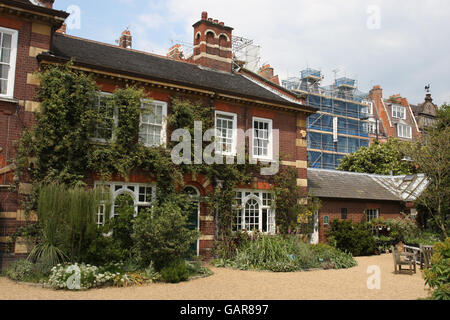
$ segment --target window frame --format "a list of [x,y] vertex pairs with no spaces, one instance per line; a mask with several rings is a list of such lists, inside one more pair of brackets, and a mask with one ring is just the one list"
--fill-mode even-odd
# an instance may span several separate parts
[[341,208],[341,219],[343,220],[347,220],[348,218],[348,208]]
[[[117,128],[119,119],[118,115],[118,111],[116,107],[114,107],[113,114],[113,126],[112,131],[111,138],[108,139],[96,137],[91,137],[90,140],[94,142],[101,143],[108,143],[115,140],[115,129]],[[102,97],[107,96],[111,97],[114,94],[109,92],[104,92],[102,91],[97,98],[98,98],[97,104],[97,108],[99,108],[99,105]],[[95,130],[96,128],[96,133],[98,128],[96,124]]]
[[[258,231],[267,234],[276,234],[276,212],[272,205],[275,203],[274,194],[267,190],[239,189],[234,189],[235,194],[234,201],[240,199],[241,203],[239,204],[233,204],[233,217],[234,220],[232,224],[232,232],[245,231],[250,233],[254,231],[248,230],[247,229],[245,221],[245,211],[247,202],[253,199],[257,201],[259,209],[258,210]],[[267,210],[266,223],[265,221],[267,231],[263,231],[263,210]],[[270,194],[270,198],[263,196]],[[236,196],[241,192],[241,197]],[[235,211],[238,215],[234,215]],[[241,222],[238,223],[239,218]]]
[[[409,125],[400,123],[398,124],[397,125],[397,135],[399,138],[412,139],[412,127]],[[405,136],[404,133],[407,132],[407,133]],[[409,130],[406,130],[407,129]]]
[[[401,119],[405,120],[406,118],[406,107],[401,105],[393,104],[391,108],[392,108],[392,117],[394,118]],[[399,109],[403,110],[401,113],[399,110]],[[404,116],[399,116],[402,115]]]
[[[110,219],[115,217],[114,209],[114,204],[117,197],[122,194],[129,194],[132,196],[134,203],[134,213],[135,217],[139,214],[139,207],[145,207],[152,208],[154,203],[156,199],[156,184],[140,183],[128,183],[117,181],[113,182],[101,181],[94,181],[94,188],[102,187],[109,188],[112,197],[111,202],[111,206],[109,214]],[[100,207],[103,207],[103,212],[98,208],[96,219],[97,225],[104,225],[106,216],[108,214],[106,211],[105,201],[100,201]],[[151,201],[145,201],[145,198],[144,201],[140,201],[140,194],[141,196],[140,188],[151,188]],[[99,223],[100,219],[99,220],[100,215],[103,215],[103,223]],[[119,187],[117,191],[115,187]],[[133,191],[130,187],[135,189]]]
[[[141,101],[140,110],[144,110],[147,109],[148,111],[148,107],[144,107],[144,103],[148,102],[152,102],[151,103],[154,108],[159,105],[162,106],[162,120],[161,124],[160,143],[158,144],[149,144],[142,142],[140,138],[141,134],[142,116],[142,112],[140,112],[139,121],[139,143],[140,143],[146,147],[155,147],[164,146],[164,148],[167,144],[167,114],[168,114],[167,110],[167,106],[168,106],[167,102],[163,101],[148,99],[142,99]],[[146,123],[145,125],[152,125],[156,126],[156,124],[150,124]]]
[[329,217],[330,216],[327,215],[323,216],[323,224],[324,226],[328,226],[329,224]]
[[[379,217],[379,211],[381,210],[377,209],[367,209],[365,210],[366,218],[367,222],[369,222],[373,219],[378,219]],[[376,216],[374,217],[373,218],[373,213],[376,213]]]
[[[235,113],[228,112],[217,110],[215,112],[214,123],[214,127],[216,130],[216,153],[223,156],[236,156],[237,152],[237,114]],[[219,138],[222,138],[217,135],[218,131],[217,130],[217,120],[218,116],[222,115],[228,117],[232,117],[233,125],[232,131],[232,135],[231,152],[229,152],[223,151],[223,144],[219,142]]]
[[0,94],[0,98],[8,98],[13,99],[14,95],[16,71],[17,60],[18,50],[18,38],[19,32],[18,30],[2,27],[0,27],[0,33],[4,33],[12,35],[11,43],[9,69],[7,83],[7,90],[5,94]]
[[[253,118],[252,116],[252,131],[250,145],[252,158],[254,159],[267,160],[273,160],[273,120],[268,118],[263,118],[254,116]],[[268,129],[268,148],[267,146],[268,152],[267,150],[268,155],[267,156],[255,155],[254,152],[255,126],[254,128],[255,121],[261,122],[265,122],[269,124]]]

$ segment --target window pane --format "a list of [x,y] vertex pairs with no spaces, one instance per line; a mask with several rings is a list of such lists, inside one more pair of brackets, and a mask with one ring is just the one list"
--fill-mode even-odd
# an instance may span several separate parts
[[2,47],[5,48],[11,49],[12,37],[12,35],[10,34],[2,33]]

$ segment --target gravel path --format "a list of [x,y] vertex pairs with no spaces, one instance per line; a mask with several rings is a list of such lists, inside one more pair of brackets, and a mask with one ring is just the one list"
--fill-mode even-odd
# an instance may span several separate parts
[[[11,299],[42,299],[69,300],[86,299],[91,300],[98,299],[117,300],[121,299],[196,300],[285,300],[329,299],[333,300],[346,299],[378,299],[382,300],[409,299],[417,299],[428,295],[419,268],[417,273],[413,275],[406,274],[394,275],[393,270],[393,260],[391,255],[386,254],[379,256],[357,258],[358,266],[350,269],[336,270],[321,270],[305,272],[287,273],[280,273],[234,270],[210,267],[215,275],[178,284],[152,284],[140,287],[95,289],[83,292],[56,291],[29,284],[21,284],[15,283],[5,278],[0,278],[0,300]],[[367,268],[372,265],[380,266],[381,273],[381,290],[368,290],[367,285],[367,279],[371,276],[367,272]]]

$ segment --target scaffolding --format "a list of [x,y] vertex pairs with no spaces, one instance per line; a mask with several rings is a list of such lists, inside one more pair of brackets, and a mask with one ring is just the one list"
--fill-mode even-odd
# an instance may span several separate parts
[[308,68],[300,71],[300,77],[292,77],[282,81],[282,85],[289,90],[300,93],[306,93],[306,104],[319,109],[318,113],[312,115],[307,119],[308,139],[308,162],[310,167],[318,168],[335,169],[339,164],[340,159],[349,154],[369,145],[369,138],[366,117],[367,119],[368,107],[363,102],[366,95],[358,90],[356,80],[345,77],[337,78],[331,86],[320,86],[323,77],[322,72],[315,69]]

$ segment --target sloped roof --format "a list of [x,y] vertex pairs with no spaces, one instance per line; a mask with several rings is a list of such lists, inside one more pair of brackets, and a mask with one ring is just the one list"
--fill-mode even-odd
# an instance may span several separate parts
[[50,8],[33,4],[31,1],[27,0],[1,0],[0,3],[15,7],[34,11],[36,13],[40,13],[55,16],[53,17],[66,18],[69,16],[69,13],[59,10],[57,10]]
[[333,170],[319,169],[308,168],[308,191],[315,196],[325,198],[360,199],[394,201],[414,201],[425,189],[428,184],[426,177],[422,174],[410,176],[385,176],[360,173],[356,173]]
[[195,64],[178,61],[164,57],[135,50],[125,49],[111,45],[61,34],[54,34],[52,52],[42,54],[37,58],[44,59],[58,58],[67,60],[73,58],[75,63],[103,70],[111,70],[121,74],[126,74],[158,81],[162,81],[231,95],[261,100],[268,102],[292,106],[304,110],[315,112],[317,109],[301,104],[300,100],[295,103],[292,98],[288,98],[289,91],[285,95],[266,89],[263,85],[251,80],[239,73],[231,73],[204,68]]

